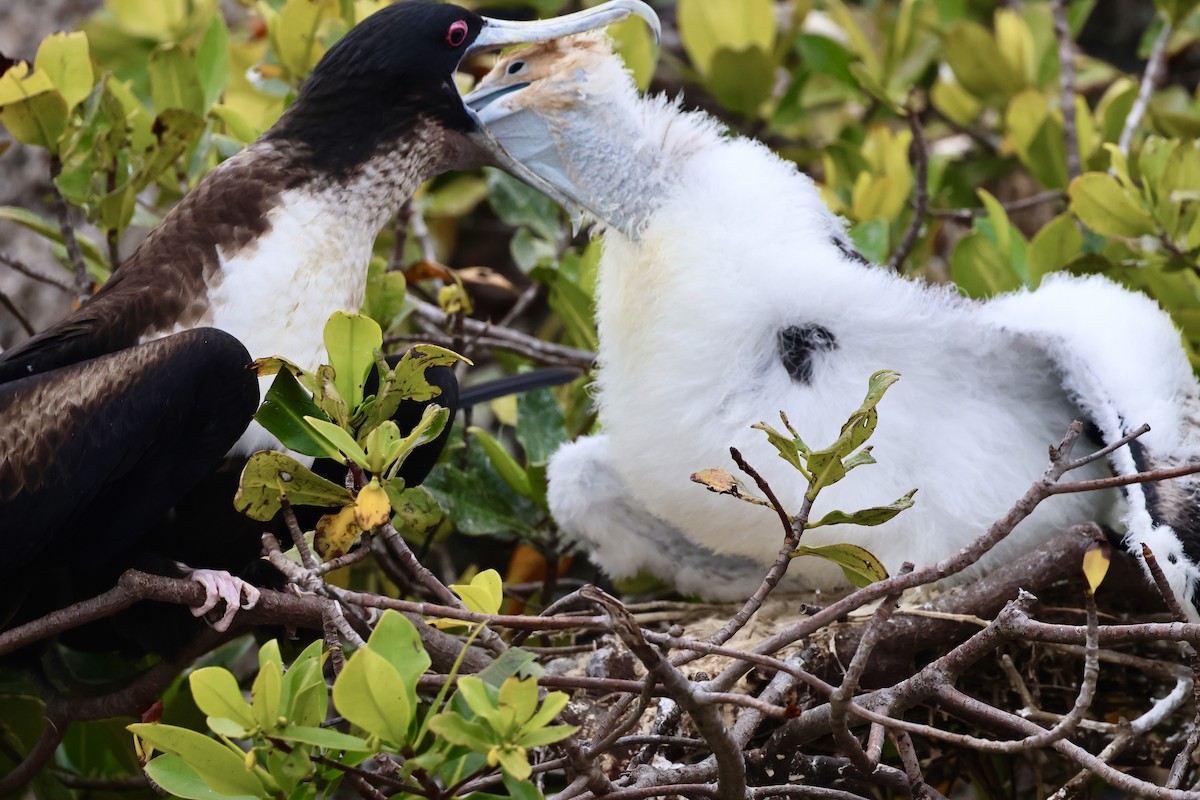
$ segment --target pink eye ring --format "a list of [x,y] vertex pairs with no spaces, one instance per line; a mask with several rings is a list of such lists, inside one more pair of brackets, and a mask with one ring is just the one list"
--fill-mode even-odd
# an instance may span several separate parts
[[468,26],[466,21],[462,20],[457,20],[451,24],[446,33],[446,40],[452,47],[459,47],[465,42],[468,32]]

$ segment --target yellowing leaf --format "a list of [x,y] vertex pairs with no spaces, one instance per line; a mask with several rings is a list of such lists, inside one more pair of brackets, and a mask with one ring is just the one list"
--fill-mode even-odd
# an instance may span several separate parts
[[380,484],[379,480],[376,476],[368,484],[359,491],[356,501],[355,514],[359,526],[364,530],[369,530],[384,524],[390,519],[392,511],[390,501],[386,492]]
[[461,598],[468,609],[479,613],[492,614],[498,613],[503,601],[503,589],[502,580],[498,572],[493,569],[487,569],[475,576],[469,585],[456,584],[449,587]]
[[44,70],[65,101],[69,109],[73,108],[91,93],[94,82],[94,77],[86,34],[82,32],[66,33],[54,33],[41,42],[35,60],[35,69]]
[[326,561],[345,555],[359,539],[363,529],[358,520],[356,505],[347,505],[335,513],[322,516],[316,524],[313,546],[322,559]]
[[1104,579],[1111,563],[1111,546],[1105,541],[1096,541],[1085,551],[1082,564],[1082,570],[1087,581],[1090,593],[1094,594]]
[[57,142],[65,130],[68,113],[67,103],[55,87],[47,71],[39,69],[30,72],[27,63],[19,62],[0,76],[0,121],[18,141],[24,144],[43,147],[57,153]]

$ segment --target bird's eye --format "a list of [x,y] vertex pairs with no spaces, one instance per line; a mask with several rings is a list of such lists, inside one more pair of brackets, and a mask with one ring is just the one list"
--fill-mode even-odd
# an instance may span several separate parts
[[522,71],[525,67],[525,61],[518,60],[511,63],[507,70],[507,75],[514,75]]
[[466,21],[462,20],[456,20],[449,27],[446,34],[446,40],[452,47],[460,47],[465,41],[468,34],[468,26]]

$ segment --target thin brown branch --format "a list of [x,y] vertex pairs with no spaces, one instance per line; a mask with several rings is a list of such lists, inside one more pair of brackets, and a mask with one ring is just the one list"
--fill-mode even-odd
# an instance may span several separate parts
[[1100,479],[1058,484],[1051,488],[1050,494],[1062,494],[1102,490],[1138,483],[1155,482],[1200,473],[1200,464],[1193,464],[1175,468],[1149,471]]
[[57,288],[67,293],[74,293],[75,289],[72,284],[56,276],[43,273],[7,254],[0,252],[0,263],[34,280]]
[[35,333],[35,329],[29,320],[7,293],[0,291],[0,305],[4,306],[27,334],[31,336]]
[[[1066,196],[1062,190],[1047,190],[1031,196],[1001,204],[1002,208],[1007,212],[1021,211],[1047,203],[1060,200]],[[983,207],[961,209],[929,209],[927,213],[930,217],[953,219],[968,222],[975,218],[987,216],[988,210]]]
[[[469,318],[461,318],[463,333],[478,337],[478,344],[485,345],[514,352],[541,363],[552,365],[574,366],[584,370],[590,370],[595,360],[594,353],[551,343],[506,327],[500,327]],[[410,296],[409,301],[413,306],[415,316],[441,328],[445,328],[450,318],[436,306]]]
[[52,206],[62,234],[68,258],[73,270],[74,280],[74,291],[80,303],[92,296],[92,283],[77,238],[74,226],[71,221],[69,207],[56,182],[63,166],[57,156],[51,156],[50,164],[51,182],[54,200]]
[[1074,59],[1075,49],[1069,22],[1065,0],[1051,0],[1050,4],[1053,16],[1060,63],[1060,110],[1062,115],[1066,150],[1066,164],[1068,180],[1073,179],[1082,173],[1077,130],[1076,111],[1076,79]]
[[699,700],[691,682],[652,646],[645,639],[630,613],[619,601],[595,587],[585,587],[580,590],[582,596],[604,610],[610,617],[614,632],[647,669],[649,674],[661,682],[671,696],[691,717],[698,733],[708,744],[715,760],[718,777],[718,796],[724,800],[744,800],[746,792],[746,769],[741,747],[733,738],[717,706]]
[[887,268],[895,272],[901,272],[905,261],[911,253],[916,243],[926,219],[929,202],[928,187],[928,150],[919,113],[912,105],[912,98],[910,94],[909,104],[906,108],[906,116],[912,136],[910,149],[914,166],[914,184],[915,194],[913,216],[896,250],[889,259]]

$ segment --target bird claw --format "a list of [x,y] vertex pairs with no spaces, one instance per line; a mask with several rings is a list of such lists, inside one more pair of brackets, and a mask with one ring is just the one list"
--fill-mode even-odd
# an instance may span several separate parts
[[257,588],[243,580],[221,570],[195,569],[185,568],[186,576],[205,588],[205,599],[202,604],[191,609],[192,616],[203,617],[215,608],[220,600],[225,602],[225,610],[221,617],[210,625],[217,631],[222,633],[228,630],[239,608],[247,610],[254,608],[261,597],[261,593]]

